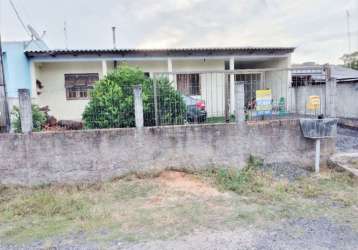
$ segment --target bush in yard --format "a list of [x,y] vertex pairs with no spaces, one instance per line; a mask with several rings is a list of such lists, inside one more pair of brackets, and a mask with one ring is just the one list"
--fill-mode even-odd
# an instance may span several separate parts
[[[38,105],[32,105],[32,114],[33,126],[33,130],[34,132],[38,132],[42,130],[43,127],[46,123],[46,117],[45,113],[41,111]],[[21,133],[22,131],[21,127],[20,112],[19,108],[16,106],[14,106],[12,113],[11,113],[13,117],[12,121],[12,125],[16,133]]]
[[[86,107],[83,116],[86,128],[94,129],[99,128],[135,127],[134,103],[133,90],[134,85],[141,85],[142,89],[144,120],[144,126],[155,126],[155,121],[154,98],[153,80],[148,78],[141,70],[127,66],[122,66],[118,69],[110,73],[103,79],[96,83],[95,87],[91,92],[91,98],[89,103]],[[185,104],[181,96],[171,85],[168,79],[162,78],[157,80],[157,86],[159,113],[161,120],[165,120],[166,124],[180,124],[184,123],[186,108]]]

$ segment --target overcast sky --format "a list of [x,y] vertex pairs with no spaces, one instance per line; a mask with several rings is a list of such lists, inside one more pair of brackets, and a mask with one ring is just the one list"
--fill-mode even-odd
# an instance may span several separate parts
[[[350,11],[351,18],[352,50],[358,50],[358,0],[155,0],[20,0],[13,0],[26,24],[32,24],[40,34],[43,30],[47,30],[46,41],[51,48],[65,48],[65,42],[63,29],[65,20],[67,23],[69,48],[112,48],[111,26],[119,26],[117,47],[124,48],[208,47],[213,46],[294,46],[298,48],[293,58],[293,62],[315,61],[321,63],[340,63],[339,57],[348,51],[346,10]],[[0,0],[0,27],[3,40],[23,40],[29,38],[12,10],[8,0]]]

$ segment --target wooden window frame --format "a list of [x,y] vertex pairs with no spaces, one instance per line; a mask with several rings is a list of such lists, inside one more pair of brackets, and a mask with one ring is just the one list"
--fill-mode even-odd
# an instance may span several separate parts
[[99,74],[97,73],[73,73],[71,74],[65,74],[65,84],[66,96],[66,100],[88,100],[90,97],[90,92],[93,88],[95,82],[99,80]]

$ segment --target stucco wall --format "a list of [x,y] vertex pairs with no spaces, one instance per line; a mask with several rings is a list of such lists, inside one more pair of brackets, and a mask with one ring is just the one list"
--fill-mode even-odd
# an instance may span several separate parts
[[25,46],[25,42],[5,42],[2,48],[5,53],[4,60],[5,78],[7,86],[7,92],[9,97],[17,97],[17,90],[21,88],[26,88],[31,89],[31,83],[30,76],[29,63],[24,53]]
[[[314,157],[314,142],[308,139],[303,138],[298,121],[292,120],[288,121],[275,121],[259,123],[238,127],[234,124],[226,124],[166,127],[138,129],[121,129],[44,133],[35,133],[26,135],[16,134],[0,134],[0,159],[7,159],[0,161],[0,184],[34,185],[49,183],[67,183],[90,182],[109,179],[127,174],[134,171],[140,171],[163,170],[167,168],[185,169],[189,170],[202,169],[213,166],[242,168],[250,154],[264,158],[268,162],[292,162],[304,165],[312,165]],[[322,141],[322,158],[324,159],[335,150],[334,140]]]
[[[278,102],[281,97],[285,98],[286,104],[286,108],[291,111],[293,99],[293,93],[290,86],[289,75],[289,70],[276,70],[278,71],[272,70],[274,71],[269,71],[265,72],[264,77],[264,84],[263,88],[268,88],[272,90],[272,97],[275,102]],[[290,66],[290,58],[279,58],[260,64],[260,67],[269,68],[276,68],[285,69]]]
[[50,63],[42,63],[36,65],[37,79],[41,81],[44,87],[41,91],[42,93],[38,97],[37,103],[41,106],[49,106],[51,115],[54,115],[58,119],[80,120],[85,107],[89,100],[66,100],[66,95],[64,75],[68,73],[98,73],[100,78],[102,77],[102,66],[101,62],[52,62]]

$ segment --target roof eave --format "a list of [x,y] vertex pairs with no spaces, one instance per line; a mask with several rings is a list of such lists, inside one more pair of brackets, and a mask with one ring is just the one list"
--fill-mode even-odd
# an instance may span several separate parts
[[99,57],[103,56],[128,57],[170,57],[209,56],[220,56],[243,55],[279,55],[290,54],[294,52],[295,48],[291,47],[285,48],[211,48],[171,49],[133,49],[111,50],[56,50],[34,51],[25,51],[26,56],[30,58],[37,57],[51,57],[62,56],[69,57],[84,56]]

